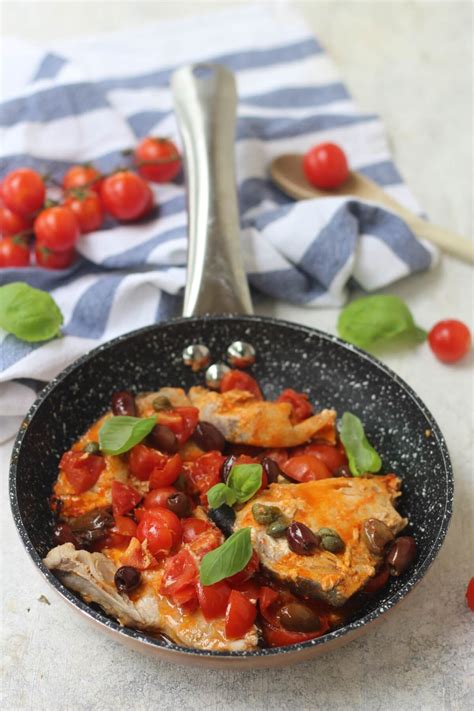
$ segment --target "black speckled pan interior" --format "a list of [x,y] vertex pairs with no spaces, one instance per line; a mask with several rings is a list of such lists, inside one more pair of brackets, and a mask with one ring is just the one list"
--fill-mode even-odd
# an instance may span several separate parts
[[[321,646],[354,632],[390,609],[404,597],[422,577],[440,549],[448,528],[452,510],[453,486],[452,470],[445,442],[433,417],[412,390],[388,368],[365,353],[325,333],[285,322],[257,317],[214,316],[201,318],[180,319],[136,331],[103,345],[74,363],[47,386],[27,415],[15,443],[11,466],[10,492],[13,515],[25,548],[45,577],[69,602],[122,637],[132,638],[148,647],[158,647],[194,657],[244,658],[286,656],[293,661],[295,651]],[[416,538],[419,554],[416,564],[401,578],[392,578],[388,587],[367,602],[345,626],[300,646],[231,653],[208,652],[185,648],[122,626],[66,589],[43,565],[42,560],[50,547],[52,520],[48,500],[62,453],[109,407],[112,393],[117,390],[153,390],[165,385],[186,387],[204,382],[202,373],[193,374],[181,361],[182,348],[191,343],[202,342],[210,347],[214,362],[223,359],[227,346],[238,338],[252,343],[257,351],[257,361],[250,371],[258,380],[267,398],[273,398],[284,388],[305,389],[318,407],[333,407],[340,413],[348,409],[362,419],[370,440],[382,455],[385,472],[396,471],[404,481],[400,512],[411,519],[408,532]]]

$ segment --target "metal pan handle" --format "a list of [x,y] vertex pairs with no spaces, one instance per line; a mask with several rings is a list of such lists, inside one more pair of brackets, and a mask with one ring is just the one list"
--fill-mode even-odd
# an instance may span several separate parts
[[253,314],[251,298],[241,255],[239,218],[235,178],[234,148],[237,98],[234,75],[223,66],[215,64],[198,64],[176,70],[172,78],[172,88],[177,121],[183,140],[188,202],[188,268],[183,311],[184,316],[218,313]]

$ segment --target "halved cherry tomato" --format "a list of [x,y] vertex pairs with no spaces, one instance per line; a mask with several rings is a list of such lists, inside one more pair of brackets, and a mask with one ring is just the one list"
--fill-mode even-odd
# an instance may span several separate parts
[[[172,539],[172,547],[179,545],[182,539],[182,528],[180,520],[173,512],[163,507],[155,507],[145,511],[140,517],[137,532],[137,536],[140,540],[147,539],[150,545],[149,536],[147,532],[151,531],[152,538],[156,528],[165,528],[171,533]],[[156,555],[151,547],[150,548],[151,552]]]
[[132,538],[132,537],[136,537],[137,525],[131,518],[118,514],[114,516],[115,522],[115,528],[118,534]]
[[178,491],[175,487],[169,486],[161,488],[154,489],[147,494],[144,499],[143,506],[147,509],[158,507],[168,508],[168,497],[175,493]]
[[203,586],[200,581],[197,584],[197,591],[199,603],[205,619],[209,621],[221,617],[225,615],[231,592],[231,587],[225,581],[221,581],[209,586]]
[[225,458],[220,452],[212,451],[205,454],[194,461],[185,463],[184,469],[184,473],[189,493],[193,495],[200,494],[202,504],[207,502],[206,492],[221,480],[220,474]]
[[276,401],[277,403],[286,402],[290,404],[292,408],[292,420],[294,423],[298,423],[310,417],[313,413],[313,408],[306,393],[301,393],[291,389],[285,389],[279,396]]
[[263,400],[263,396],[256,380],[246,372],[238,370],[231,370],[223,376],[220,385],[220,392],[223,393],[234,389],[241,390],[252,393],[258,400]]
[[163,467],[155,467],[152,471],[149,480],[150,488],[152,489],[169,486],[175,482],[181,472],[183,463],[179,454],[176,454],[168,460]]
[[60,467],[64,474],[76,493],[80,494],[94,486],[106,465],[102,456],[73,451],[67,451],[62,457],[60,463]]
[[166,596],[169,597],[179,604],[185,604],[197,597],[196,585],[198,578],[198,570],[195,562],[192,556],[188,550],[182,549],[175,555],[171,557],[166,561],[163,575],[160,587],[160,592]]
[[303,482],[322,479],[331,477],[331,472],[324,462],[316,457],[309,454],[305,454],[290,458],[282,467],[285,474],[296,481]]
[[219,547],[223,543],[224,537],[220,530],[213,526],[203,532],[192,541],[189,545],[190,550],[193,552],[194,556],[200,560],[209,552]]
[[148,480],[154,467],[163,468],[168,460],[167,456],[153,449],[142,444],[137,444],[131,451],[129,457],[129,464],[130,472],[136,477],[142,481]]
[[172,532],[163,522],[160,518],[154,515],[154,512],[148,511],[142,516],[137,528],[137,537],[139,541],[146,540],[150,551],[152,555],[159,559],[168,556],[175,544],[175,540]]
[[319,443],[311,443],[295,450],[295,454],[300,455],[310,455],[322,461],[332,473],[339,467],[348,463],[347,457],[344,451],[336,445],[331,445]]
[[364,588],[364,592],[369,593],[376,593],[385,586],[390,576],[390,573],[388,567],[382,569],[379,573],[368,581]]
[[122,515],[132,511],[143,498],[142,494],[132,487],[121,482],[117,481],[113,481],[111,486],[112,500],[112,507],[114,515]]
[[183,543],[190,543],[193,541],[205,531],[211,528],[211,524],[203,520],[193,517],[183,519],[181,523],[183,532]]
[[225,617],[225,634],[228,639],[234,639],[243,637],[251,628],[255,620],[257,611],[255,604],[248,599],[243,594],[236,590],[232,590],[226,612]]
[[104,218],[104,213],[100,199],[96,191],[92,189],[75,189],[66,199],[64,204],[71,209],[75,215],[82,234],[97,230],[102,225]]
[[150,549],[144,551],[144,548],[136,537],[130,539],[128,546],[120,558],[121,565],[128,565],[136,568],[140,570],[144,570],[156,565],[157,562],[149,550]]
[[259,568],[259,559],[256,551],[253,551],[252,556],[247,564],[244,569],[237,573],[225,579],[233,587],[239,586],[248,580],[256,573]]
[[73,165],[66,173],[62,181],[64,190],[67,191],[77,188],[90,188],[99,193],[103,177],[100,172],[91,165]]
[[40,209],[43,205],[45,197],[45,185],[43,179],[40,174],[29,168],[20,168],[7,174],[4,179],[2,185],[2,196],[5,203],[11,210],[20,215],[28,216]]

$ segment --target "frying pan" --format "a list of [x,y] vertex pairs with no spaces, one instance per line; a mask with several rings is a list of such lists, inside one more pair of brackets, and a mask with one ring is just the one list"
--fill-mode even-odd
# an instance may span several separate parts
[[[27,553],[52,587],[79,612],[121,641],[174,662],[212,667],[251,668],[279,666],[308,659],[358,635],[403,599],[423,576],[437,554],[445,537],[452,512],[453,478],[448,452],[441,432],[429,411],[407,384],[374,357],[326,333],[287,322],[252,315],[251,300],[241,260],[233,155],[236,107],[235,83],[232,74],[219,65],[198,65],[179,69],[172,81],[177,116],[184,142],[189,206],[189,254],[183,318],[137,330],[106,343],[76,361],[45,387],[25,418],[15,443],[11,462],[10,493],[13,516]],[[47,503],[61,454],[110,406],[111,394],[118,390],[148,391],[168,384],[186,388],[203,382],[202,373],[193,373],[181,360],[182,349],[192,343],[204,343],[210,348],[214,362],[222,360],[229,344],[238,339],[252,343],[257,352],[257,361],[251,370],[268,398],[273,399],[284,387],[307,391],[316,406],[350,411],[361,417],[369,437],[382,456],[386,471],[395,470],[405,481],[400,512],[410,520],[408,531],[418,542],[418,558],[412,568],[358,608],[345,625],[315,640],[288,647],[228,653],[190,649],[121,625],[65,588],[41,561],[51,546],[52,516]]]

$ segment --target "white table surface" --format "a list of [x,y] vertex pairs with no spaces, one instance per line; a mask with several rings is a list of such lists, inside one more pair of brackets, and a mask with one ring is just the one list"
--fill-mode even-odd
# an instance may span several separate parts
[[[473,550],[472,379],[473,354],[454,368],[437,363],[426,344],[414,350],[385,351],[382,358],[417,391],[437,419],[449,445],[456,478],[455,512],[445,546],[424,580],[390,617],[359,640],[315,661],[283,670],[239,673],[181,669],[127,650],[81,620],[53,593],[28,561],[11,522],[6,487],[11,441],[0,448],[2,481],[3,709],[62,710],[147,709],[369,709],[443,709],[456,711],[472,708],[473,616],[464,603],[465,586],[474,572]],[[319,38],[338,63],[349,86],[364,109],[377,111],[385,120],[397,164],[432,220],[472,237],[472,128],[472,4],[468,2],[371,2],[314,2],[297,3]],[[95,33],[139,24],[153,19],[209,10],[226,3],[91,2],[33,3],[16,1],[2,5],[2,32],[40,41],[84,33]],[[458,317],[473,326],[473,269],[446,256],[437,270],[397,284],[389,290],[407,300],[420,324],[428,327],[443,317]],[[259,303],[258,311],[335,332],[337,311],[301,309],[281,303]],[[49,605],[39,600],[42,594],[50,600]]]

